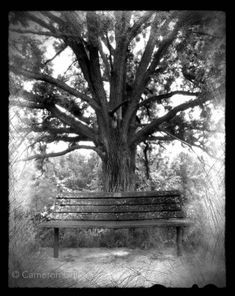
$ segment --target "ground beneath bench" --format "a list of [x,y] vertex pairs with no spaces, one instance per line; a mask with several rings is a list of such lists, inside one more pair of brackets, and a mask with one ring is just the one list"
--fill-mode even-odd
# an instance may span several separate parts
[[105,287],[150,287],[156,284],[164,285],[166,287],[191,287],[195,284],[202,287],[208,284],[213,284],[219,287],[225,287],[225,268],[223,262],[216,262],[219,260],[205,258],[205,260],[198,259],[196,255],[186,254],[177,258],[175,248],[168,248],[161,251],[153,249],[147,250],[120,248],[111,249],[103,248],[65,248],[60,250],[59,258],[53,258],[53,248],[41,248],[39,254],[45,258],[45,264],[40,267],[40,273],[36,276],[28,272],[23,280],[21,286],[40,286],[77,287],[81,288],[88,287],[96,288]]

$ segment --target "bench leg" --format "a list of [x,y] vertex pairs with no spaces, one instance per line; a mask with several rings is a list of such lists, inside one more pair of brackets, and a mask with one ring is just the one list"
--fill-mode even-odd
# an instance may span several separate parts
[[54,228],[54,258],[58,258],[59,254],[59,228]]
[[176,235],[177,251],[177,256],[181,256],[182,254],[182,246],[183,232],[183,228],[184,227],[178,226],[176,228]]

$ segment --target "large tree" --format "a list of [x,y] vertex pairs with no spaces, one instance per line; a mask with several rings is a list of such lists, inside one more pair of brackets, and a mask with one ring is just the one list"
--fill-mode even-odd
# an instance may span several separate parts
[[[191,145],[205,146],[206,133],[210,128],[208,124],[212,104],[218,103],[218,98],[222,98],[224,86],[224,14],[220,12],[206,11],[44,11],[32,12],[11,12],[9,16],[10,26],[9,49],[9,57],[11,104],[29,109],[26,122],[31,131],[38,135],[34,143],[35,154],[28,159],[44,159],[65,154],[80,148],[94,149],[102,159],[104,191],[135,190],[135,162],[137,145],[145,145],[145,151],[152,141],[157,144],[177,139]],[[58,56],[69,49],[71,53],[71,64],[65,73],[56,77],[53,73],[53,66]],[[69,145],[64,151],[51,153],[47,152],[46,144],[62,140]],[[57,53],[48,60],[45,54],[45,43],[49,39],[53,45]],[[34,82],[31,91],[24,87],[26,79]],[[186,99],[177,103],[179,95]],[[197,111],[197,117],[191,115]],[[213,96],[216,91],[220,96]]]

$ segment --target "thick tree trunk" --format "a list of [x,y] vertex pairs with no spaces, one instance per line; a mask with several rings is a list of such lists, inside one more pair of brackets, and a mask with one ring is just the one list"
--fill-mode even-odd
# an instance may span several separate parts
[[112,143],[110,143],[109,147],[109,151],[107,155],[103,161],[102,165],[103,181],[103,190],[108,192],[127,191],[135,191],[136,184],[135,171],[135,166],[136,148],[130,148],[113,139]]

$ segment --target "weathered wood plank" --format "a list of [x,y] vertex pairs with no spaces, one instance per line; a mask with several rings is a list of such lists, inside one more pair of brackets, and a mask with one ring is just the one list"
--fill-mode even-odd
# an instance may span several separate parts
[[107,199],[79,198],[57,198],[55,202],[56,205],[95,205],[143,205],[160,204],[177,203],[181,203],[181,199],[182,200],[180,196],[172,196],[170,197],[166,196],[164,197],[149,197],[125,198],[120,198],[116,199],[112,198]]
[[184,216],[183,212],[181,211],[163,211],[161,212],[148,212],[144,213],[139,212],[135,213],[136,212],[118,213],[53,213],[48,216],[52,219],[67,220],[114,220],[118,221],[125,220],[133,220],[150,219],[179,218],[183,218]]
[[180,192],[177,190],[173,190],[169,191],[148,191],[142,192],[144,191],[138,192],[130,192],[132,191],[126,192],[113,192],[115,193],[109,192],[77,192],[73,193],[63,192],[58,194],[58,198],[85,198],[119,198],[128,197],[132,198],[141,197],[147,197],[160,196],[158,197],[165,196],[180,196]]
[[130,212],[149,212],[156,211],[154,212],[163,211],[174,211],[181,210],[181,208],[180,204],[171,203],[171,204],[164,205],[166,204],[158,205],[110,205],[106,206],[102,205],[83,206],[71,205],[68,206],[56,205],[54,209],[54,212],[65,213],[99,213],[109,212],[113,213]]
[[49,228],[53,227],[68,228],[116,228],[114,229],[123,228],[127,228],[131,227],[142,228],[154,226],[158,227],[167,226],[165,227],[189,226],[193,224],[194,223],[190,220],[185,218],[183,219],[174,219],[166,220],[168,219],[149,220],[127,221],[69,221],[53,220],[41,223],[38,227],[44,227]]

